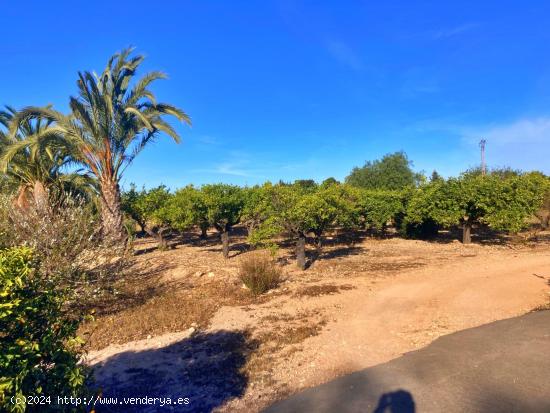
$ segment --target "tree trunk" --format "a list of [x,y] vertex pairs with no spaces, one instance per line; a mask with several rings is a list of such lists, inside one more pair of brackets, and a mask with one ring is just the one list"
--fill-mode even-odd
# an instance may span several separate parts
[[101,216],[103,237],[108,240],[116,242],[125,242],[127,235],[123,225],[123,217],[121,209],[120,187],[116,181],[106,179],[101,181],[100,190],[101,188]]
[[320,255],[322,248],[322,235],[320,234],[316,234],[315,247],[316,245],[316,254],[319,255]]
[[157,238],[158,242],[158,249],[162,251],[166,250],[168,248],[168,244],[166,240],[163,235],[164,229],[159,229],[157,233],[158,234]]
[[142,222],[138,221],[136,221],[138,224],[140,228],[140,232],[141,234],[145,234],[146,232],[146,224]]
[[301,270],[305,270],[306,266],[305,246],[305,242],[306,240],[304,235],[300,234],[297,241],[296,245],[296,249],[297,265]]
[[157,240],[157,248],[162,251],[167,249],[168,244],[167,243],[163,235],[163,233],[164,229],[160,228],[156,229],[145,226],[145,231],[148,235]]
[[221,234],[222,246],[223,255],[226,260],[229,256],[229,230],[225,227],[223,231]]
[[201,233],[200,238],[203,239],[207,239],[207,235],[208,225],[206,224],[201,224],[200,227]]
[[467,244],[471,243],[471,225],[469,222],[465,222],[463,225],[463,236],[462,240],[463,244]]

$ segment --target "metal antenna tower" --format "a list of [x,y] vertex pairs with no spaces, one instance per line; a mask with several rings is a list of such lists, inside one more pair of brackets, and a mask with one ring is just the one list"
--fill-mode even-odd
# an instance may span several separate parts
[[481,172],[484,177],[486,174],[485,152],[486,141],[485,139],[481,139],[481,140],[479,143],[480,148],[481,152]]

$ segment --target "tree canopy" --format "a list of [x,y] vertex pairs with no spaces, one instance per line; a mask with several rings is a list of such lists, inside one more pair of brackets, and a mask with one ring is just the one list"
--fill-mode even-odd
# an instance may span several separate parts
[[396,152],[391,154],[386,154],[382,159],[373,161],[367,161],[363,167],[357,167],[353,168],[349,176],[346,177],[346,183],[360,188],[371,189],[399,190],[409,186],[414,186],[421,182],[422,178],[422,174],[416,173],[412,170],[412,163],[404,152]]

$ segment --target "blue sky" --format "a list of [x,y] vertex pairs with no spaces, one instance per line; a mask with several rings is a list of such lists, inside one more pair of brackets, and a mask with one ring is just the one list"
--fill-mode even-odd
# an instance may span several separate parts
[[151,186],[163,183],[175,188],[189,183],[224,182],[249,185],[267,180],[335,177],[342,180],[354,166],[398,150],[405,150],[418,170],[453,175],[479,162],[478,140],[486,138],[488,165],[550,171],[550,3],[546,1],[375,2],[335,1],[161,1],[51,1],[2,2],[0,17],[0,102],[17,106],[52,104],[65,111],[69,95],[76,92],[75,82],[77,70],[101,70],[109,56],[129,44],[148,56],[143,70],[163,70],[171,77],[153,88],[160,99],[180,106],[192,116],[193,128],[177,125],[184,142],[178,145],[162,138],[145,150],[125,174],[123,182]]

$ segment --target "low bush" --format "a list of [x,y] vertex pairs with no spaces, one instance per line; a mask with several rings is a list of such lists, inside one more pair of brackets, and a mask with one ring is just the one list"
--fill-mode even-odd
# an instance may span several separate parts
[[264,293],[273,288],[276,288],[280,282],[282,277],[282,272],[268,253],[263,253],[259,252],[250,254],[241,260],[239,268],[239,276],[244,285],[255,295],[259,295]]
[[125,251],[123,246],[104,245],[99,235],[100,227],[97,216],[92,205],[79,198],[67,196],[44,208],[31,203],[24,208],[17,206],[7,197],[0,198],[0,247],[6,248],[20,246],[30,247],[40,264],[40,277],[53,283],[56,289],[72,293],[67,297],[67,304],[83,306],[111,291],[112,287],[122,270],[125,263]]
[[[75,334],[80,320],[66,316],[62,309],[64,304],[64,296],[49,282],[40,277],[30,249],[23,247],[0,251],[0,410],[10,412],[37,411],[36,406],[12,403],[11,397],[23,402],[24,397],[35,396],[51,397],[51,404],[41,405],[40,411],[60,410],[57,405],[57,396],[82,396],[85,391],[86,369],[78,364],[82,342]],[[64,407],[70,411],[69,406]]]

